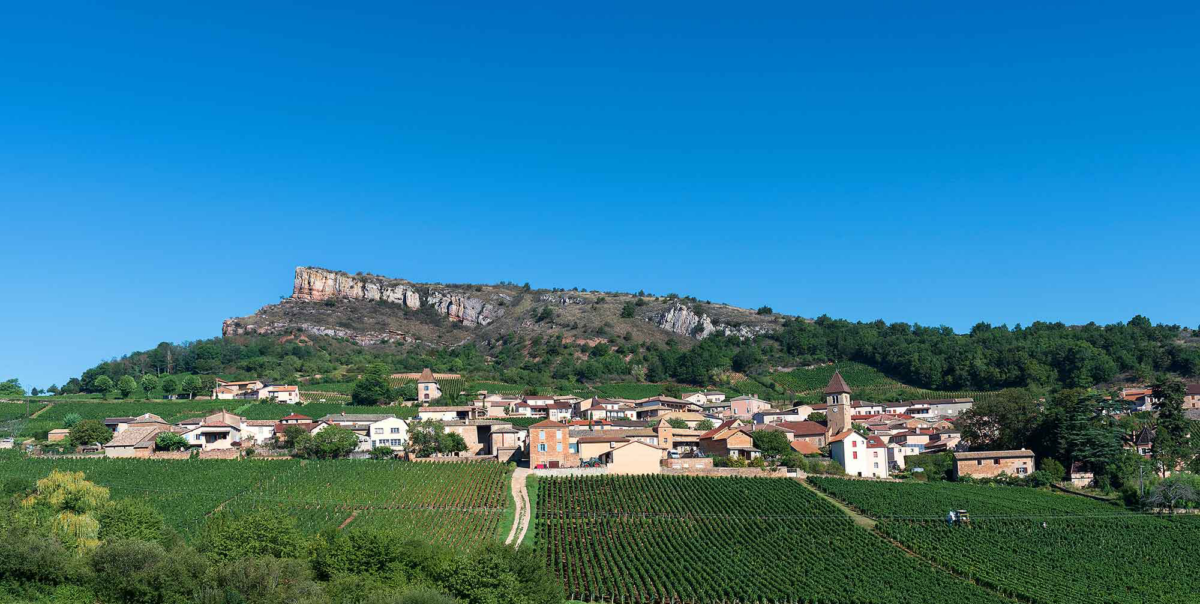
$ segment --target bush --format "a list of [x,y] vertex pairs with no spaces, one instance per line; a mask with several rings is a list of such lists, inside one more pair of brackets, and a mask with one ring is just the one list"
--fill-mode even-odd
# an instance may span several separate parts
[[203,585],[203,579],[208,569],[208,563],[192,549],[182,547],[167,551],[159,544],[136,540],[122,540],[102,545],[92,558],[92,566],[96,574],[95,586],[101,601],[135,603],[183,602],[190,601]]
[[73,427],[77,424],[83,419],[81,415],[77,413],[72,413],[67,415],[63,419],[63,426],[69,429]]
[[376,460],[381,460],[393,458],[395,454],[394,450],[390,447],[386,446],[378,446],[371,450],[370,455],[371,459]]
[[1067,479],[1066,471],[1063,465],[1055,459],[1048,457],[1041,459],[1039,471],[1045,472],[1054,478],[1053,482],[1057,482]]
[[158,434],[155,440],[155,445],[156,449],[167,451],[173,451],[188,449],[188,444],[185,438],[178,434],[173,432],[163,432]]
[[98,443],[102,445],[112,439],[112,432],[99,420],[84,420],[75,425],[70,431],[70,442],[77,446],[84,446]]
[[294,558],[303,555],[306,545],[304,537],[296,525],[296,519],[273,511],[261,511],[236,516],[226,512],[219,513],[209,518],[202,530],[200,545],[201,551],[216,559],[228,560],[252,557],[271,556],[279,558]]
[[[218,588],[226,593],[236,593],[246,602],[278,604],[307,601],[321,601],[325,600],[323,586],[313,580],[309,564],[305,561],[294,559],[281,559],[270,557],[264,557],[225,562],[216,569],[215,578]],[[230,602],[230,598],[226,596],[225,601]]]

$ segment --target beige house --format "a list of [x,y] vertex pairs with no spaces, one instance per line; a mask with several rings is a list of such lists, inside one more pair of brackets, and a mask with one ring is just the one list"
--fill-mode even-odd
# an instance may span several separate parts
[[103,446],[105,456],[115,458],[149,458],[154,450],[154,443],[158,434],[169,431],[169,427],[165,424],[144,424],[128,427]]
[[983,451],[955,453],[954,476],[993,477],[1003,474],[1014,476],[1024,477],[1032,473],[1035,467],[1035,457],[1033,452],[1025,449],[1002,451]]
[[417,379],[417,399],[422,402],[427,402],[440,399],[442,395],[441,389],[437,381],[432,372],[429,368],[425,368]]
[[301,401],[298,386],[280,385],[265,386],[257,392],[257,398],[261,400],[274,398],[278,403],[293,404],[297,404]]
[[51,442],[57,442],[65,440],[70,436],[70,429],[55,429],[49,431],[47,440]]
[[639,440],[633,440],[615,447],[599,455],[601,461],[606,464],[609,474],[623,475],[642,474],[656,474],[661,472],[661,465],[663,458],[663,450]]

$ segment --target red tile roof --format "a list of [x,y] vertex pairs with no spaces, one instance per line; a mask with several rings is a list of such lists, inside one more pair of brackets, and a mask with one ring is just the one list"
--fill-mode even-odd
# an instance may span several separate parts
[[840,371],[835,371],[824,391],[825,394],[851,393],[850,389],[840,374]]
[[424,368],[417,380],[418,383],[429,382],[437,382],[433,374],[429,368]]
[[826,434],[828,428],[823,424],[808,420],[796,422],[780,422],[775,424],[792,431],[798,436],[804,437],[807,436],[817,436]]
[[792,449],[804,455],[815,454],[819,454],[820,450],[816,445],[806,440],[796,440],[789,443]]
[[545,420],[529,426],[531,428],[567,428],[567,425],[559,422],[549,420]]
[[303,415],[293,413],[293,414],[289,415],[280,419],[284,420],[311,420],[312,418]]

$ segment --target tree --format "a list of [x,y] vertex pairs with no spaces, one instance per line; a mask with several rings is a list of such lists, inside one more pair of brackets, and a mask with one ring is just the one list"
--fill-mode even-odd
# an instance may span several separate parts
[[1182,478],[1173,476],[1158,483],[1146,497],[1146,503],[1156,507],[1165,507],[1173,513],[1179,505],[1198,501],[1197,494],[1192,485]]
[[175,377],[171,375],[166,375],[161,381],[161,385],[164,396],[169,397],[176,395],[179,391],[179,387],[178,382]]
[[39,392],[38,388],[34,387],[30,389],[30,395],[35,397],[39,395]]
[[176,451],[183,450],[188,448],[188,443],[186,439],[177,433],[171,432],[163,432],[158,434],[155,440],[156,449],[167,451]]
[[1049,475],[1053,476],[1053,480],[1056,482],[1061,481],[1067,478],[1064,466],[1054,458],[1046,457],[1041,460],[1040,466],[1040,470],[1045,472]]
[[1157,401],[1157,421],[1151,453],[1151,458],[1159,464],[1159,470],[1164,476],[1180,467],[1192,464],[1196,456],[1196,448],[1191,439],[1193,424],[1186,416],[1183,408],[1186,386],[1181,380],[1161,378],[1152,386],[1152,395]]
[[157,377],[152,374],[144,375],[140,384],[145,396],[148,398],[152,392],[158,389],[159,385],[159,381]]
[[548,306],[542,308],[542,309],[536,317],[536,322],[540,323],[548,321],[552,321],[554,317],[554,311]]
[[377,446],[370,451],[370,458],[374,460],[392,459],[395,455],[394,450],[388,446]]
[[819,412],[813,412],[808,415],[807,420],[815,422],[823,422],[827,421],[827,417],[825,413]]
[[757,315],[769,315],[773,314],[773,309],[769,306],[763,306],[758,308],[756,312]]
[[663,396],[674,398],[680,398],[682,394],[680,386],[676,384],[667,384],[662,387],[661,392]]
[[58,395],[60,394],[60,390],[58,386],[56,384],[52,384],[46,391],[53,395]]
[[306,438],[299,438],[294,452],[299,456],[313,459],[334,459],[344,457],[356,450],[358,446],[358,436],[352,431],[337,425],[329,425],[317,433]]
[[407,382],[393,390],[393,399],[409,401],[417,399],[418,393],[415,382]]
[[104,398],[107,399],[114,387],[113,381],[107,376],[102,375],[95,378],[92,383],[94,389],[102,393]]
[[73,427],[83,420],[82,416],[77,413],[70,413],[63,418],[63,423],[64,427],[69,429]]
[[453,432],[446,432],[444,423],[434,420],[423,420],[409,424],[407,450],[414,455],[423,458],[438,454],[450,454],[466,450],[466,445],[461,436]]
[[714,430],[715,426],[711,419],[704,419],[697,424],[696,429],[698,430],[705,431]]
[[139,388],[135,378],[129,375],[125,375],[120,378],[117,383],[117,387],[123,398],[128,398]]
[[621,318],[635,318],[636,306],[634,302],[631,301],[624,303],[620,315]]
[[671,418],[666,421],[671,428],[676,429],[684,430],[689,429],[689,425],[685,420],[678,418]]
[[85,420],[78,423],[70,429],[70,439],[73,444],[77,446],[85,446],[98,443],[102,445],[108,442],[112,439],[112,432],[99,420]]
[[203,391],[203,385],[201,379],[195,375],[189,375],[184,377],[180,386],[182,393],[187,394],[190,399],[194,399],[197,395]]
[[382,364],[372,364],[364,374],[355,383],[351,398],[354,405],[379,405],[392,401],[393,395],[389,380],[389,373],[387,367]]
[[299,425],[292,424],[286,426],[283,433],[284,437],[284,446],[290,450],[294,450],[299,444],[304,442],[312,436],[307,429]]
[[764,456],[772,458],[776,458],[781,456],[791,450],[790,444],[783,432],[776,430],[755,430],[751,434],[755,448],[759,448]]
[[974,448],[982,450],[1010,450],[1024,448],[1032,448],[1031,438],[1041,420],[1041,411],[1037,396],[1028,389],[1007,389],[1000,392],[994,399],[977,402],[972,408],[965,411],[961,417],[961,424],[964,439]]
[[13,378],[0,383],[0,396],[22,396],[25,394],[25,390],[20,384],[18,378]]

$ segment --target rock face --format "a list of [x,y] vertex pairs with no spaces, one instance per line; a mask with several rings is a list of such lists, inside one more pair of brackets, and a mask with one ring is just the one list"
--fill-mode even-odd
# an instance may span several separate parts
[[676,334],[702,339],[717,330],[707,315],[698,315],[690,309],[682,304],[675,304],[655,318],[653,322],[661,328]]
[[359,299],[374,301],[383,301],[400,304],[414,310],[419,309],[421,304],[419,292],[406,282],[375,277],[362,277],[349,275],[345,273],[310,267],[296,267],[292,297],[297,300],[318,301],[334,298]]
[[769,328],[762,326],[734,326],[723,324],[716,324],[705,314],[698,314],[686,306],[678,303],[652,319],[646,319],[661,328],[676,334],[701,339],[705,338],[714,333],[736,336],[743,339],[770,332]]
[[575,304],[586,304],[586,300],[582,298],[565,295],[551,294],[542,294],[539,298],[540,301],[547,302],[564,306]]
[[404,333],[393,330],[363,332],[306,323],[283,322],[265,321],[261,323],[243,323],[241,319],[228,319],[223,322],[222,329],[222,336],[249,335],[271,335],[301,331],[311,334],[345,338],[364,346],[396,341],[413,342],[414,338]]
[[389,302],[403,305],[412,310],[420,309],[423,303],[431,305],[438,312],[466,326],[486,326],[503,313],[502,309],[488,301],[453,291],[428,288],[422,300],[422,294],[414,284],[406,281],[373,276],[359,276],[313,267],[296,267],[292,298],[304,301],[321,301],[331,299],[345,299]]

